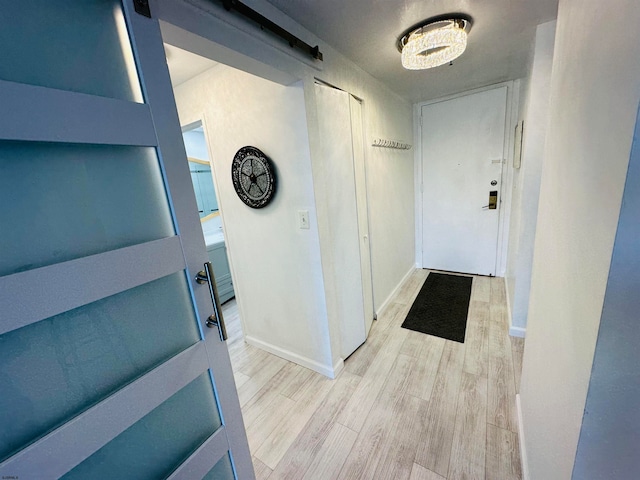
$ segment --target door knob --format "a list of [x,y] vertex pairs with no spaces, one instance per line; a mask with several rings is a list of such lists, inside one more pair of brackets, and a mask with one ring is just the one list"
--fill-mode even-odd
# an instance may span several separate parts
[[196,282],[199,284],[204,284],[208,282],[207,276],[205,270],[202,270],[198,272],[195,278]]

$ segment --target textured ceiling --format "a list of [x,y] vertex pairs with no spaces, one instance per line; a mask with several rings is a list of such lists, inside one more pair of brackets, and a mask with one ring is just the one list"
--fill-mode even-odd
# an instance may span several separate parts
[[[386,84],[394,91],[412,102],[431,99],[494,83],[523,77],[526,73],[527,64],[534,38],[536,25],[556,18],[558,0],[267,0],[272,4],[349,58],[366,71]],[[427,18],[452,12],[469,14],[474,20],[466,52],[452,64],[421,71],[407,71],[401,67],[399,53],[396,48],[396,40],[404,31]]]

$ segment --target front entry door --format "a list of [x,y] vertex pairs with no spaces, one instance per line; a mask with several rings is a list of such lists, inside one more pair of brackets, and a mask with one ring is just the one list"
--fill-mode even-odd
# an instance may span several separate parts
[[[505,132],[507,87],[502,87],[422,106],[422,209],[423,213],[422,264],[424,268],[484,275],[496,275],[496,269],[500,200]],[[495,208],[490,207],[492,193],[495,200]]]
[[0,226],[0,446],[0,475],[4,478],[63,479],[254,478],[252,466],[226,345],[218,328],[206,319],[215,312],[208,285],[193,281],[207,259],[157,21],[134,11],[134,0],[38,0],[30,2],[5,2],[0,20],[0,106]]

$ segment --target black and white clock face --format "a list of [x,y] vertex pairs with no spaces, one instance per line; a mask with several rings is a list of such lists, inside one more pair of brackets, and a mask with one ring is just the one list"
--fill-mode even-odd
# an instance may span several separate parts
[[232,178],[235,189],[240,199],[248,206],[254,208],[261,208],[267,205],[271,200],[275,192],[275,176],[273,168],[268,158],[257,148],[250,146],[245,146],[240,149],[234,157],[232,164]]

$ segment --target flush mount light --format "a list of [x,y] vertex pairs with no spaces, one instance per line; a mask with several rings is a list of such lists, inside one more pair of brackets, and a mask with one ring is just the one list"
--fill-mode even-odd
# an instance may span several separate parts
[[427,69],[448,63],[459,56],[465,51],[467,43],[467,36],[472,24],[471,17],[457,14],[451,14],[432,18],[424,21],[421,25],[412,28],[401,36],[397,43],[398,48],[401,53],[402,64],[404,68],[411,70]]

